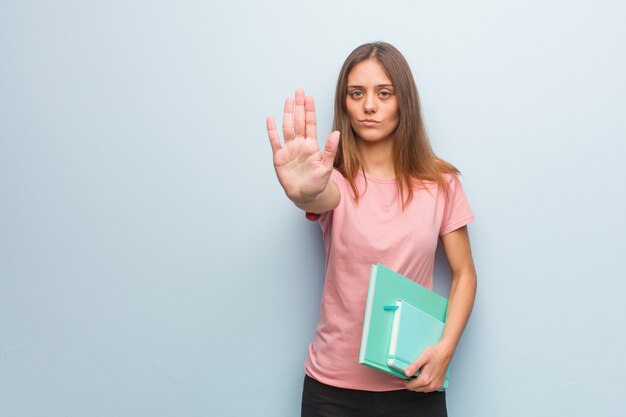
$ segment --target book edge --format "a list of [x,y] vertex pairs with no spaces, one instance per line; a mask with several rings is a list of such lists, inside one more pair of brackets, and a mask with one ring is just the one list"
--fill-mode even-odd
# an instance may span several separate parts
[[370,280],[368,288],[368,294],[366,303],[365,314],[363,325],[361,343],[361,347],[359,357],[359,363],[363,364],[367,364],[365,359],[367,347],[367,343],[369,334],[369,328],[371,320],[371,311],[373,307],[374,296],[374,288],[376,284],[376,280],[378,268],[380,264],[372,264],[370,275]]

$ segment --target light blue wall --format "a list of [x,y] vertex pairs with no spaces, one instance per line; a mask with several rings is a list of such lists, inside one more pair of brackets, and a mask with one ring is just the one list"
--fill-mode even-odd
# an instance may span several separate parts
[[[268,113],[279,117],[284,98],[300,86],[316,97],[321,137],[330,131],[332,92],[341,61],[356,45],[383,39],[396,45],[410,61],[420,90],[427,126],[436,152],[458,166],[478,221],[469,228],[480,280],[476,308],[454,361],[448,395],[450,415],[463,417],[612,416],[623,410],[626,340],[625,212],[626,98],[626,7],[622,1],[292,1],[19,1],[0,2],[0,417],[146,416],[289,417],[298,415],[303,361],[315,327],[323,278],[323,254],[319,230],[286,200],[275,178],[263,122]],[[445,262],[439,257],[436,288],[446,293]]]

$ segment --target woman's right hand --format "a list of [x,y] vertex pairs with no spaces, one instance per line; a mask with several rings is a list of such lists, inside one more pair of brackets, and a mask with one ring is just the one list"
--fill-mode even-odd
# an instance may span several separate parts
[[267,129],[273,153],[273,163],[279,181],[288,197],[298,206],[305,207],[313,202],[321,194],[325,191],[328,185],[339,140],[339,131],[332,132],[326,142],[324,153],[320,152],[316,134],[316,118],[314,101],[312,97],[305,97],[303,89],[297,89],[295,96],[295,112],[294,108],[294,98],[288,98],[285,103],[283,123],[284,145],[280,141],[273,117],[267,117]]

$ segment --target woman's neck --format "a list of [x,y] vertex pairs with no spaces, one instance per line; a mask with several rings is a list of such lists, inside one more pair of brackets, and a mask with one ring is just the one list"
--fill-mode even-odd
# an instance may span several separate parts
[[374,177],[382,179],[391,179],[395,178],[395,172],[393,160],[393,144],[391,140],[372,142],[368,142],[360,140],[358,143],[359,145],[359,152],[365,173]]

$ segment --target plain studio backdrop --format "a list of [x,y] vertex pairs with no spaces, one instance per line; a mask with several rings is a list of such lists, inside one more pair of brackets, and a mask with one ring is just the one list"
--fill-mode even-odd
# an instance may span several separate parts
[[[612,416],[623,412],[626,368],[626,280],[625,271],[626,89],[626,7],[624,1],[278,1],[22,1],[0,2],[0,415],[4,417],[144,416],[289,417],[298,416],[305,355],[317,321],[323,278],[324,256],[319,228],[287,200],[275,177],[264,119],[271,114],[281,121],[284,99],[300,87],[317,99],[320,147],[330,131],[334,87],[341,63],[356,45],[382,39],[397,46],[411,64],[420,92],[426,124],[435,152],[458,167],[477,221],[469,227],[479,279],[476,307],[452,364],[448,402],[451,417]],[[438,254],[435,288],[445,295],[450,284],[442,253]]]

